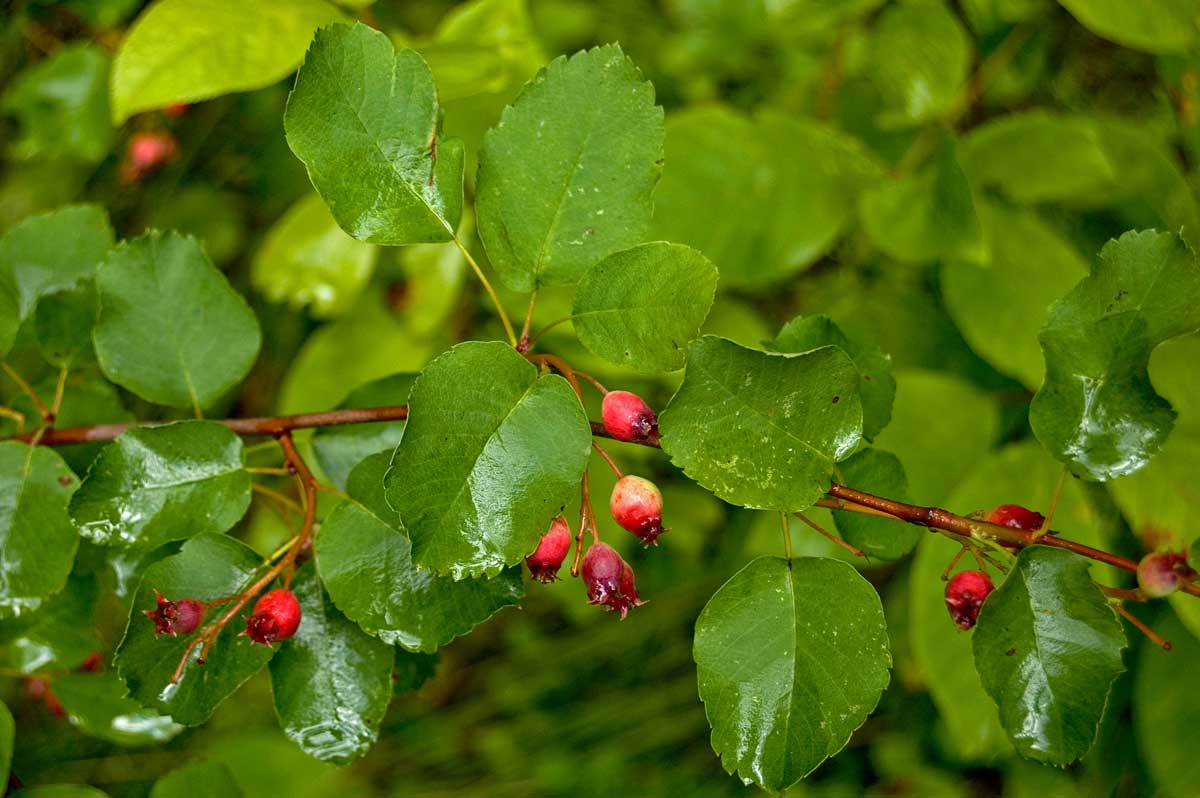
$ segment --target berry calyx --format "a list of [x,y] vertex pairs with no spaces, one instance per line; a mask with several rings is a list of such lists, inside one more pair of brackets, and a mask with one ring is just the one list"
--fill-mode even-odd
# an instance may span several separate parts
[[639,537],[645,545],[656,544],[658,536],[667,530],[662,525],[662,511],[663,505],[661,493],[655,484],[638,476],[626,475],[617,481],[610,498],[610,511],[619,525]]
[[289,589],[277,589],[263,595],[257,602],[251,615],[247,620],[247,629],[240,634],[250,637],[253,642],[267,645],[290,638],[296,631],[301,621],[301,608],[294,594]]
[[1042,514],[1028,509],[1020,505],[1012,504],[1005,504],[997,507],[986,514],[985,518],[987,522],[1003,526],[1030,531],[1035,531],[1040,529],[1045,520]]
[[178,144],[174,136],[166,132],[140,132],[133,135],[129,141],[125,159],[121,167],[121,180],[127,184],[134,183],[161,167],[175,158],[178,153]]
[[172,601],[165,598],[161,592],[155,589],[157,605],[155,611],[143,610],[142,613],[151,619],[155,626],[155,638],[164,633],[174,636],[181,634],[189,634],[199,626],[207,607],[205,603],[195,599],[188,598]]
[[602,404],[601,415],[605,429],[614,439],[635,442],[656,438],[658,434],[658,420],[656,415],[643,399],[635,394],[627,391],[612,391],[605,394]]
[[566,520],[559,516],[553,520],[549,531],[542,537],[536,550],[526,558],[526,562],[534,579],[540,582],[549,582],[557,580],[557,574],[571,546],[572,536]]
[[963,571],[956,574],[947,584],[945,590],[945,602],[952,620],[962,630],[969,630],[976,624],[981,606],[993,589],[992,581],[987,574],[981,571]]
[[637,593],[632,569],[623,560],[617,552],[605,543],[597,542],[588,549],[582,564],[582,577],[587,588],[589,604],[606,606],[608,611],[618,611],[622,620],[627,616],[629,609],[643,604]]
[[1136,574],[1139,587],[1150,598],[1163,598],[1175,592],[1180,586],[1182,579],[1182,572],[1186,567],[1186,558],[1182,553],[1166,551],[1149,553],[1142,558],[1138,565]]

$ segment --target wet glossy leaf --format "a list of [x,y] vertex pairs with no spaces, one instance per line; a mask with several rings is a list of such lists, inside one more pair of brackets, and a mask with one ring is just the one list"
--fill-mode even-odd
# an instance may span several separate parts
[[396,50],[386,35],[359,22],[353,26],[337,25],[321,29],[313,40],[290,96],[284,122],[289,145],[306,166],[310,178],[343,229],[359,241],[391,245],[450,240],[462,212],[463,145],[459,140],[438,140],[438,103],[432,75],[421,56],[411,49]]
[[216,422],[182,421],[163,427],[129,429],[102,450],[71,502],[71,516],[82,534],[97,544],[147,548],[205,533],[223,533],[232,527],[245,513],[250,503],[250,474],[244,470],[240,437]]
[[861,375],[859,390],[863,408],[863,435],[872,440],[890,421],[897,384],[892,374],[891,357],[873,343],[861,338],[848,336],[827,316],[819,316],[797,317],[786,324],[770,346],[775,351],[786,353],[798,353],[825,346],[838,346],[850,356]]
[[1131,48],[1153,53],[1183,52],[1200,39],[1200,25],[1194,4],[1188,0],[1145,0],[1135,6],[1122,0],[1060,0],[1061,4],[1082,24],[1097,35]]
[[1046,359],[1046,377],[1031,406],[1030,421],[1036,435],[1057,459],[1065,461],[1076,475],[1103,481],[1139,470],[1159,451],[1174,422],[1175,414],[1168,402],[1155,392],[1145,371],[1150,354],[1162,341],[1200,328],[1200,264],[1186,245],[1173,233],[1130,232],[1106,245],[1091,273],[1051,309],[1049,320],[1039,337]]
[[196,238],[155,231],[135,240],[123,242],[107,257],[96,275],[102,310],[93,337],[101,368],[109,379],[150,401],[172,406],[198,409],[210,405],[244,378],[258,354],[262,336],[253,311],[209,260]]
[[78,534],[67,513],[67,504],[80,483],[61,458],[46,447],[31,447],[19,442],[0,442],[0,618],[22,615],[40,606],[45,599],[63,588],[71,570],[79,539]]
[[11,766],[15,733],[15,723],[12,715],[6,704],[0,701],[0,779],[7,784]]
[[[299,573],[292,587],[301,605],[302,621],[294,637],[287,641],[269,664],[275,707],[285,734],[316,759],[342,764],[363,756],[376,740],[378,728],[392,696],[393,646],[372,637],[340,613],[327,598],[312,566]],[[387,583],[375,582],[377,588]]]
[[54,52],[51,56],[20,73],[0,99],[0,111],[13,115],[19,120],[20,132],[9,144],[10,155],[17,159],[44,158],[72,158],[95,164],[106,156],[113,142],[114,132],[109,119],[108,81],[111,58],[101,46],[87,43],[72,43]]
[[651,193],[659,177],[663,155],[663,111],[654,104],[654,90],[617,45],[608,45],[554,60],[532,79],[485,138],[477,183],[477,210],[480,235],[489,258],[507,286],[526,293],[542,285],[571,284],[602,257],[643,241],[653,211]]
[[[325,427],[314,432],[312,443],[317,459],[325,473],[336,486],[344,490],[349,475],[353,468],[369,456],[385,450],[392,451],[400,441],[405,425],[404,421]],[[406,404],[416,374],[395,374],[366,384],[352,391],[338,408],[360,408],[401,405]]]
[[[209,602],[238,592],[248,587],[262,559],[246,545],[224,535],[202,534],[187,541],[179,553],[147,566],[133,602],[129,624],[116,653],[116,668],[135,701],[169,715],[179,723],[189,726],[204,724],[216,707],[269,661],[275,650],[269,646],[252,643],[249,637],[242,636],[251,607],[244,608],[222,630],[213,646],[211,658],[204,666],[197,663],[199,651],[194,649],[177,685],[170,682],[192,636],[154,636],[154,623],[141,612],[156,608],[155,589],[172,600],[187,597]],[[207,621],[216,618],[215,610],[206,615]]]
[[373,272],[378,251],[377,247],[354,240],[340,228],[319,195],[310,194],[296,202],[271,229],[254,259],[251,276],[254,287],[273,302],[287,302],[294,308],[309,307],[316,318],[328,318],[340,315],[351,307]]
[[[897,559],[908,553],[926,533],[921,528],[898,521],[849,512],[834,512],[833,517],[838,530],[844,540],[866,552],[869,557],[887,560]],[[845,483],[858,489],[902,501],[909,501],[907,482],[902,465],[895,454],[875,448],[868,448],[857,453],[838,466]]]
[[1073,247],[1030,211],[1010,209],[991,202],[978,206],[990,257],[985,265],[963,261],[947,264],[941,271],[941,285],[947,309],[973,348],[999,370],[1018,378],[1028,387],[1035,388],[1041,384],[1045,364],[1035,334],[1046,322],[1051,304],[1086,274],[1087,265]]
[[93,280],[85,277],[70,288],[61,288],[43,295],[38,302],[34,314],[34,329],[42,355],[52,365],[62,368],[67,368],[92,357],[92,332],[99,314],[98,298]]
[[712,305],[717,283],[717,270],[702,254],[686,246],[661,242],[652,242],[614,253],[604,258],[583,275],[575,296],[572,319],[576,333],[588,348],[607,360],[645,372],[674,371],[685,363],[688,344],[696,337]]
[[336,7],[322,0],[257,0],[252,3],[240,3],[229,0],[157,0],[138,17],[123,40],[115,61],[112,78],[113,118],[119,123],[135,113],[176,103],[193,102],[228,93],[261,88],[277,82],[296,68],[317,27],[343,19]]
[[711,741],[726,770],[773,792],[785,790],[845,746],[853,732],[873,710],[889,680],[891,661],[882,607],[878,594],[851,566],[830,559],[802,558],[791,561],[761,556],[737,573],[712,596],[697,621],[693,654],[696,661],[700,696],[713,731]]
[[591,431],[578,398],[564,379],[556,375],[542,374],[506,343],[470,342],[458,345],[431,363],[414,383],[409,402],[410,418],[386,479],[387,502],[398,511],[412,541],[412,559],[420,567],[459,578],[498,573],[504,566],[516,564],[534,549],[552,519],[575,495],[590,451]]
[[101,645],[94,621],[98,599],[96,579],[77,575],[68,579],[66,587],[47,599],[35,612],[0,623],[0,666],[21,674],[29,674],[41,671],[70,670],[79,667],[91,653],[100,650]]
[[120,745],[154,745],[168,741],[182,731],[183,727],[151,709],[145,708],[126,694],[126,687],[114,673],[71,674],[53,679],[53,691],[65,710],[69,722],[86,734]]
[[860,374],[843,350],[831,346],[800,355],[781,355],[745,348],[725,339],[706,335],[693,344],[682,385],[660,417],[663,448],[687,475],[724,500],[749,508],[794,511],[808,509],[828,488],[834,464],[851,453],[861,439],[862,408],[858,393]]
[[203,795],[207,798],[242,798],[243,792],[234,779],[228,767],[221,763],[201,760],[191,762],[155,782],[150,794],[150,798],[188,798],[192,796]]
[[1018,753],[1031,759],[1061,766],[1083,757],[1093,743],[1112,683],[1124,668],[1120,655],[1126,644],[1123,630],[1105,596],[1089,577],[1088,561],[1065,550],[1036,546],[1023,550],[1008,577],[985,601],[973,637],[975,661],[982,684],[999,706],[1001,722]]
[[316,541],[318,570],[333,601],[341,611],[367,631],[387,643],[400,645],[412,651],[430,652],[470,630],[502,608],[519,602],[523,592],[519,568],[506,569],[497,576],[456,581],[416,567],[412,562],[411,545],[397,515],[383,499],[382,488],[392,453],[383,451],[364,460],[351,474],[346,488],[353,500],[337,507],[323,523]]
[[920,262],[952,257],[977,261],[985,257],[984,243],[971,189],[956,158],[954,142],[946,141],[940,147],[929,165],[917,173],[883,185],[864,194],[860,206],[864,229],[885,253],[901,261]]
[[662,182],[655,192],[654,236],[691,245],[709,257],[720,269],[722,285],[765,286],[776,282],[809,266],[827,252],[854,219],[860,192],[882,179],[882,170],[872,154],[850,135],[807,120],[767,111],[752,120],[719,106],[704,106],[671,114],[666,127],[668,156]]
[[1137,662],[1133,701],[1133,734],[1144,761],[1162,794],[1171,798],[1185,798],[1193,792],[1200,775],[1200,752],[1191,722],[1200,710],[1200,700],[1193,689],[1194,675],[1200,667],[1200,641],[1168,613],[1163,613],[1154,630],[1172,642],[1174,648],[1168,653],[1149,643],[1142,646]]
[[0,272],[7,273],[2,281],[11,280],[18,296],[20,317],[25,320],[32,315],[42,295],[55,290],[73,287],[79,279],[92,276],[113,245],[114,237],[105,211],[96,205],[77,205],[31,216],[9,229],[0,239]]

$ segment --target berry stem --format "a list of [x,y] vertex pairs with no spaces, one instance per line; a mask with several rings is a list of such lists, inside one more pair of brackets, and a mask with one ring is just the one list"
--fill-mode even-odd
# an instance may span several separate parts
[[1052,495],[1050,503],[1039,527],[1036,531],[1037,537],[1043,536],[1050,530],[1054,515],[1061,498],[1069,474],[1069,470],[1065,464],[1061,470],[1061,472]]
[[608,464],[617,476],[618,480],[625,476],[604,448],[594,441],[593,440],[592,446],[603,458]]
[[781,512],[780,516],[786,561],[790,564],[793,558],[793,554],[789,520],[786,512]]
[[19,388],[32,402],[45,422],[49,422],[53,420],[54,414],[43,402],[31,386],[10,364],[5,361],[0,361],[0,366]]
[[839,537],[829,532],[800,512],[793,514],[812,529],[825,537],[851,554],[858,557],[866,558],[866,553],[862,550],[853,546]]
[[526,347],[526,351],[532,351],[540,339],[548,332],[552,329],[562,324],[572,320],[575,316],[566,316],[555,320],[546,325],[533,336],[528,342]]
[[451,234],[452,240],[465,258],[491,299],[504,328],[510,343],[515,349],[518,345],[518,340],[511,322],[494,288],[469,250],[447,225],[447,229]]
[[1130,623],[1140,631],[1152,642],[1165,651],[1171,651],[1173,647],[1171,641],[1161,637],[1142,621],[1127,610],[1121,603],[1117,602],[1112,605],[1116,611],[1120,614]]
[[531,295],[527,311],[519,338],[516,347],[518,351],[523,354],[529,351],[531,344],[529,338],[530,329],[536,304],[537,294],[536,288]]

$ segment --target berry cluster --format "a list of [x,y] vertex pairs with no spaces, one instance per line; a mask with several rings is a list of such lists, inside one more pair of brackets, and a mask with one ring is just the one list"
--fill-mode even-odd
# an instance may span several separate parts
[[[625,618],[629,610],[644,603],[638,596],[632,569],[612,547],[600,541],[595,525],[590,523],[593,540],[585,555],[579,572],[587,589],[589,603],[603,606]],[[667,530],[662,524],[663,501],[661,493],[655,484],[641,477],[621,474],[617,471],[618,479],[610,498],[610,512],[620,526],[638,537],[646,546],[657,545],[657,537]],[[656,440],[658,435],[657,415],[639,396],[627,391],[610,391],[605,393],[602,406],[602,418],[606,432],[614,439],[633,442]],[[554,581],[571,548],[572,533],[565,519],[561,516],[554,519],[548,532],[542,537],[536,550],[525,559],[534,579],[541,582]],[[589,526],[590,515],[586,507],[578,539],[581,547],[584,533]]]

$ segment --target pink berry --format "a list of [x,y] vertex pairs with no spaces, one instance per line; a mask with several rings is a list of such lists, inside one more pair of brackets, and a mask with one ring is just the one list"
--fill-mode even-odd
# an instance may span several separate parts
[[605,429],[615,439],[625,441],[642,441],[658,436],[658,420],[656,415],[643,399],[635,394],[627,391],[611,391],[606,394],[603,400],[601,414]]
[[1045,519],[1043,515],[1017,504],[1003,504],[988,512],[984,519],[991,523],[1012,528],[1033,531],[1040,529]]
[[986,573],[979,571],[963,571],[956,574],[947,584],[945,590],[945,602],[953,622],[961,629],[968,630],[975,625],[983,602],[993,589],[993,584]]
[[1185,557],[1181,553],[1165,551],[1161,552],[1153,552],[1144,556],[1139,563],[1137,569],[1137,581],[1142,591],[1151,598],[1163,598],[1173,593],[1179,588],[1181,581],[1181,568],[1185,567]]
[[656,544],[657,537],[667,530],[662,527],[662,512],[663,506],[662,495],[654,483],[635,475],[626,475],[619,480],[614,487],[610,500],[610,509],[614,518],[622,527],[636,535],[647,545]]
[[180,634],[189,634],[198,627],[205,613],[207,605],[197,599],[186,598],[175,601],[168,600],[157,589],[155,590],[157,605],[155,611],[143,610],[142,613],[154,621],[156,637],[164,633],[174,636]]
[[125,159],[121,167],[121,180],[127,184],[135,183],[175,158],[178,153],[178,144],[174,136],[166,132],[141,132],[135,134],[130,138]]
[[571,547],[572,536],[566,521],[560,516],[553,520],[549,531],[542,537],[536,550],[526,558],[526,562],[534,579],[541,582],[550,582],[557,579],[557,573]]
[[247,620],[247,627],[242,635],[251,637],[252,641],[268,645],[274,642],[289,639],[296,631],[301,621],[301,608],[294,594],[288,589],[277,589],[262,596],[255,605],[252,615]]
[[643,604],[636,591],[633,572],[616,551],[606,544],[598,542],[589,548],[584,558],[582,566],[582,576],[587,588],[589,604],[606,606],[609,611],[619,611],[623,621],[629,609]]

